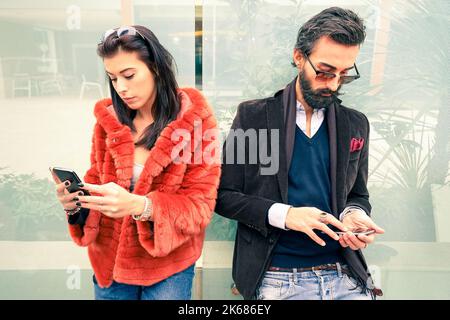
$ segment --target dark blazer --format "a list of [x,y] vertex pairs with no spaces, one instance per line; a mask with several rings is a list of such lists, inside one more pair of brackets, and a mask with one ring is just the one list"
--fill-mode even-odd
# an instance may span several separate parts
[[[276,202],[287,203],[289,165],[295,137],[291,130],[295,127],[295,116],[286,126],[283,98],[284,89],[276,93],[274,97],[244,102],[240,104],[231,129],[256,129],[258,133],[260,129],[279,129],[278,143],[279,147],[279,171],[274,175],[261,175],[261,168],[270,166],[262,163],[258,155],[256,163],[249,163],[248,159],[251,155],[248,142],[245,146],[246,163],[242,164],[236,162],[237,142],[234,146],[234,159],[227,159],[227,150],[232,147],[230,134],[223,146],[222,173],[215,211],[222,216],[238,221],[233,260],[233,269],[232,274],[237,288],[245,299],[254,299],[257,289],[270,262],[272,253],[280,234],[281,230],[268,224],[268,209]],[[330,145],[330,161],[332,214],[338,218],[339,214],[346,206],[355,205],[361,207],[369,216],[371,209],[367,187],[369,124],[365,114],[342,106],[339,101],[329,107],[326,115]],[[373,286],[365,260],[360,250],[354,251],[349,248],[342,248],[344,256],[355,278],[369,287]],[[351,138],[364,139],[364,144],[361,150],[350,152]],[[270,154],[271,136],[269,132],[267,155]]]

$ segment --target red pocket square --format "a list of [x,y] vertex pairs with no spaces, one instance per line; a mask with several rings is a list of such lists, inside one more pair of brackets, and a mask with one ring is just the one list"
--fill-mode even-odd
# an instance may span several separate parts
[[364,138],[352,138],[350,146],[350,152],[353,152],[358,151],[362,149],[364,144]]

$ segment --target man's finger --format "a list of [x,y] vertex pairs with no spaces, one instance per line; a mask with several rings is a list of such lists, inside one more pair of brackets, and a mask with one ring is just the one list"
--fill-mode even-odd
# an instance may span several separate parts
[[372,235],[357,235],[356,237],[361,240],[361,241],[366,243],[369,244],[373,243],[375,239],[375,237],[372,233]]
[[322,246],[325,246],[325,242],[319,237],[315,234],[315,233],[312,229],[304,232],[311,238],[311,239],[317,243]]
[[341,245],[341,246],[345,248],[349,246],[348,245],[345,241],[343,237],[342,236],[339,240],[339,242]]
[[317,226],[314,227],[317,229],[322,230],[322,232],[326,234],[332,238],[333,239],[337,241],[339,240],[339,236],[332,230],[326,225],[323,223],[318,223]]
[[332,215],[328,215],[327,219],[327,223],[328,223],[336,227],[342,231],[348,231],[348,228],[341,222],[333,216]]
[[353,233],[348,233],[344,236],[345,238],[347,243],[351,244],[349,245],[352,246],[352,245],[357,248],[355,249],[366,247],[365,242],[360,241]]
[[371,220],[369,226],[369,228],[375,230],[375,233],[380,234],[384,234],[385,232],[386,231],[377,225]]
[[352,241],[350,241],[350,240],[347,234],[343,236],[343,237],[345,244],[353,250],[358,250],[358,247],[354,245]]

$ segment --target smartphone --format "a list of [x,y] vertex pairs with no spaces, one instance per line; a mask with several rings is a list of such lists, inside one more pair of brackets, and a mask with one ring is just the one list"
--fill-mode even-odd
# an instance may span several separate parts
[[[353,234],[357,236],[360,235],[367,235],[371,234],[375,232],[375,230],[366,230],[364,231],[354,231]],[[346,234],[346,232],[338,231],[336,231],[334,232],[338,235],[342,235]]]
[[82,181],[74,171],[70,169],[59,167],[49,167],[50,171],[52,172],[63,182],[67,180],[71,183],[69,187],[67,187],[67,190],[71,193],[81,190],[83,191],[85,195],[90,195],[88,191],[86,190],[82,190],[77,184],[82,182]]

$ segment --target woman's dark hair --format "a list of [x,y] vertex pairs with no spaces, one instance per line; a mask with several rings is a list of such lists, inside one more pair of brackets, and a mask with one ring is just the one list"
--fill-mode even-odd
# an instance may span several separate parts
[[[310,55],[317,40],[324,36],[328,36],[336,42],[345,45],[359,45],[363,43],[366,37],[365,28],[363,21],[357,14],[350,10],[337,7],[331,7],[322,11],[307,21],[300,29],[297,36],[297,40],[294,48],[298,50],[303,54]],[[295,67],[295,63],[292,63]]]
[[[133,35],[123,35],[119,38],[116,32],[106,38],[103,42],[98,45],[97,54],[102,58],[106,58],[114,56],[120,49],[126,52],[137,52],[139,59],[145,63],[153,74],[155,79],[156,95],[155,101],[151,109],[154,122],[145,129],[143,136],[135,145],[144,145],[147,149],[151,149],[161,132],[169,123],[175,119],[179,112],[180,108],[180,101],[177,93],[178,85],[175,76],[175,63],[172,56],[160,43],[152,31],[142,26],[137,25],[133,26],[145,39],[145,41],[139,34]],[[132,131],[136,131],[133,120],[138,112],[127,107],[114,88],[111,79],[108,77],[113,106],[120,122],[130,127]]]

